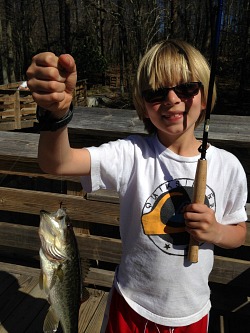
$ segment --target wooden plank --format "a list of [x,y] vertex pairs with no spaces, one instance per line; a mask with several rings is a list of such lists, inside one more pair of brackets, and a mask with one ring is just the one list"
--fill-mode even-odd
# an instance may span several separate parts
[[[6,117],[13,117],[14,119],[14,109],[7,109],[9,110],[0,111],[0,116],[5,118]],[[3,119],[0,120],[3,121]]]
[[25,276],[27,277],[22,277],[24,282],[18,289],[18,285],[21,283],[21,279],[18,281],[16,290],[14,290],[9,300],[5,298],[0,299],[6,302],[1,312],[1,321],[0,332],[17,332],[17,327],[19,332],[26,332],[26,329],[35,318],[37,315],[46,304],[45,300],[39,297],[34,296],[35,291],[38,287],[36,278],[29,277]]
[[112,286],[114,278],[114,271],[107,270],[96,268],[90,267],[89,271],[84,281],[86,284],[90,284],[98,286],[108,287],[109,288]]
[[20,97],[18,89],[15,94],[14,112],[15,120],[15,129],[21,129],[21,122],[20,105]]
[[87,192],[86,196],[88,200],[100,201],[116,203],[119,203],[119,196],[117,192],[113,190],[101,190],[103,189],[94,192],[88,193]]
[[[46,297],[38,285],[38,274],[40,270],[28,267],[18,266],[12,264],[0,263],[0,269],[4,269],[4,273],[0,271],[0,282],[3,275],[7,275],[7,279],[10,281],[9,284],[13,284],[13,280],[15,286],[12,290],[5,293],[4,297],[0,297],[0,316],[2,325],[0,325],[0,332],[17,332],[10,322],[13,321],[14,316],[18,326],[18,333],[30,333],[41,332],[44,319],[46,315],[49,306],[47,302],[42,300]],[[79,313],[79,332],[99,332],[106,303],[108,293],[103,291],[89,288],[85,288],[88,296],[82,304]],[[32,311],[26,311],[28,305],[31,301],[33,305]],[[18,279],[16,279],[16,272],[20,272]],[[32,312],[32,316],[26,313],[28,312]],[[20,318],[23,321],[20,326]]]
[[[80,130],[81,132],[90,133],[91,131],[95,131],[102,135],[104,133],[121,137],[127,136],[129,134],[135,133],[146,134],[143,123],[139,120],[135,110],[112,109],[106,108],[105,109],[97,108],[77,107],[75,110],[75,114],[72,121],[69,125],[69,128],[73,130]],[[211,116],[211,123],[209,135],[210,141],[225,141],[230,142],[231,145],[240,147],[244,146],[249,147],[250,143],[250,136],[249,129],[250,121],[249,117],[240,116],[212,115]],[[203,130],[202,126],[196,130],[197,137],[201,139]]]
[[15,332],[18,326],[18,332],[26,333],[28,328],[32,322],[36,321],[37,327],[37,332],[40,332],[42,328],[42,323],[37,322],[37,316],[41,311],[47,304],[47,301],[43,299],[43,294],[38,285],[37,285],[32,289],[30,293],[26,295],[13,314],[10,316],[2,323],[4,327],[8,328],[7,332]]
[[60,206],[64,207],[72,220],[76,220],[88,222],[99,223],[118,226],[119,222],[119,205],[106,202],[108,203],[87,200],[79,196],[66,195],[62,194],[43,192],[27,190],[15,189],[0,187],[0,210],[6,211],[19,212],[38,215],[41,209],[44,209],[48,211],[52,211],[57,210]]
[[15,125],[14,120],[13,122],[9,122],[5,123],[6,122],[0,122],[0,131],[10,131],[15,129]]
[[[121,242],[119,239],[115,239],[106,237],[89,235],[85,234],[75,235],[78,243],[79,252],[82,258],[87,259],[99,260],[113,263],[117,263],[120,261],[121,253]],[[29,226],[21,225],[10,223],[0,222],[0,245],[5,246],[11,248],[27,249],[28,250],[38,252],[40,245],[40,240],[38,234],[38,227]]]
[[[15,280],[16,280],[13,276],[13,279],[9,279],[8,276],[9,275],[5,272],[1,272],[0,270],[0,277],[1,281],[0,288],[0,298],[2,299],[4,296],[5,291],[10,288],[11,288],[12,285],[15,284]],[[0,305],[0,310],[1,308],[1,303]]]
[[[79,332],[86,332],[87,326],[88,328],[89,323],[94,316],[100,304],[105,293],[104,291],[99,290],[95,290],[93,289],[89,294],[89,298],[81,305],[79,313]],[[95,330],[91,332],[98,332],[98,330]]]
[[209,280],[213,282],[221,283],[225,284],[229,283],[235,285],[244,286],[244,284],[242,284],[242,280],[246,280],[245,279],[249,281],[250,277],[250,261],[242,260],[231,258],[223,257],[219,256],[215,256],[215,260],[214,264],[213,269],[210,275]]
[[13,264],[2,262],[0,262],[0,272],[8,272],[15,275],[17,274],[22,275],[27,275],[31,277],[35,277],[38,278],[40,274],[40,269],[35,268],[28,266]]
[[105,311],[108,298],[108,294],[109,293],[105,292],[101,299],[101,300],[97,308],[86,329],[84,332],[87,333],[100,332],[102,324]]

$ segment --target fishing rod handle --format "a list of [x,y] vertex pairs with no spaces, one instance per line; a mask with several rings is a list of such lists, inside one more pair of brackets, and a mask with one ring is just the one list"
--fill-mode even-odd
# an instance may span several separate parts
[[[205,159],[203,160],[200,159],[198,162],[195,176],[194,187],[193,198],[192,202],[195,203],[204,203],[205,199],[206,186],[207,172],[207,162]],[[196,263],[198,262],[198,258],[199,242],[196,240],[190,235],[189,249],[188,252],[188,260],[192,263]]]

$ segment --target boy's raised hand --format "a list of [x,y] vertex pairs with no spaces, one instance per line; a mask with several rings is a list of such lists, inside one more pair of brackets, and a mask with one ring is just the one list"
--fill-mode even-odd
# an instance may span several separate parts
[[32,62],[27,71],[28,85],[29,88],[32,92],[33,98],[38,105],[52,112],[54,118],[61,118],[68,110],[72,100],[72,96],[77,80],[77,73],[74,58],[68,54],[63,54],[58,57],[54,54],[49,52],[44,52],[33,57]]

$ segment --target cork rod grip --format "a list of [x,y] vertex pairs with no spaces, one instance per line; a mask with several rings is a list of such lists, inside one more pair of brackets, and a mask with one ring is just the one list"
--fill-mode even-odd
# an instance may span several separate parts
[[[194,186],[193,198],[192,202],[195,203],[204,203],[205,199],[206,184],[207,174],[207,161],[205,160],[201,160],[201,158],[198,162],[196,172]],[[198,261],[198,256],[199,242],[195,240],[191,235],[190,238],[188,254],[188,260],[192,263],[197,263]]]

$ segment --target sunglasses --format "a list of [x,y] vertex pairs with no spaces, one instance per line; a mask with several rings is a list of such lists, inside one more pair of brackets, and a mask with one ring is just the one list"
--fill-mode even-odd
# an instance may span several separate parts
[[146,102],[151,103],[159,103],[164,102],[170,90],[173,90],[177,96],[181,99],[188,99],[197,95],[199,91],[202,86],[202,82],[187,82],[189,83],[185,83],[169,88],[165,87],[157,89],[158,90],[149,89],[142,92],[142,95]]

